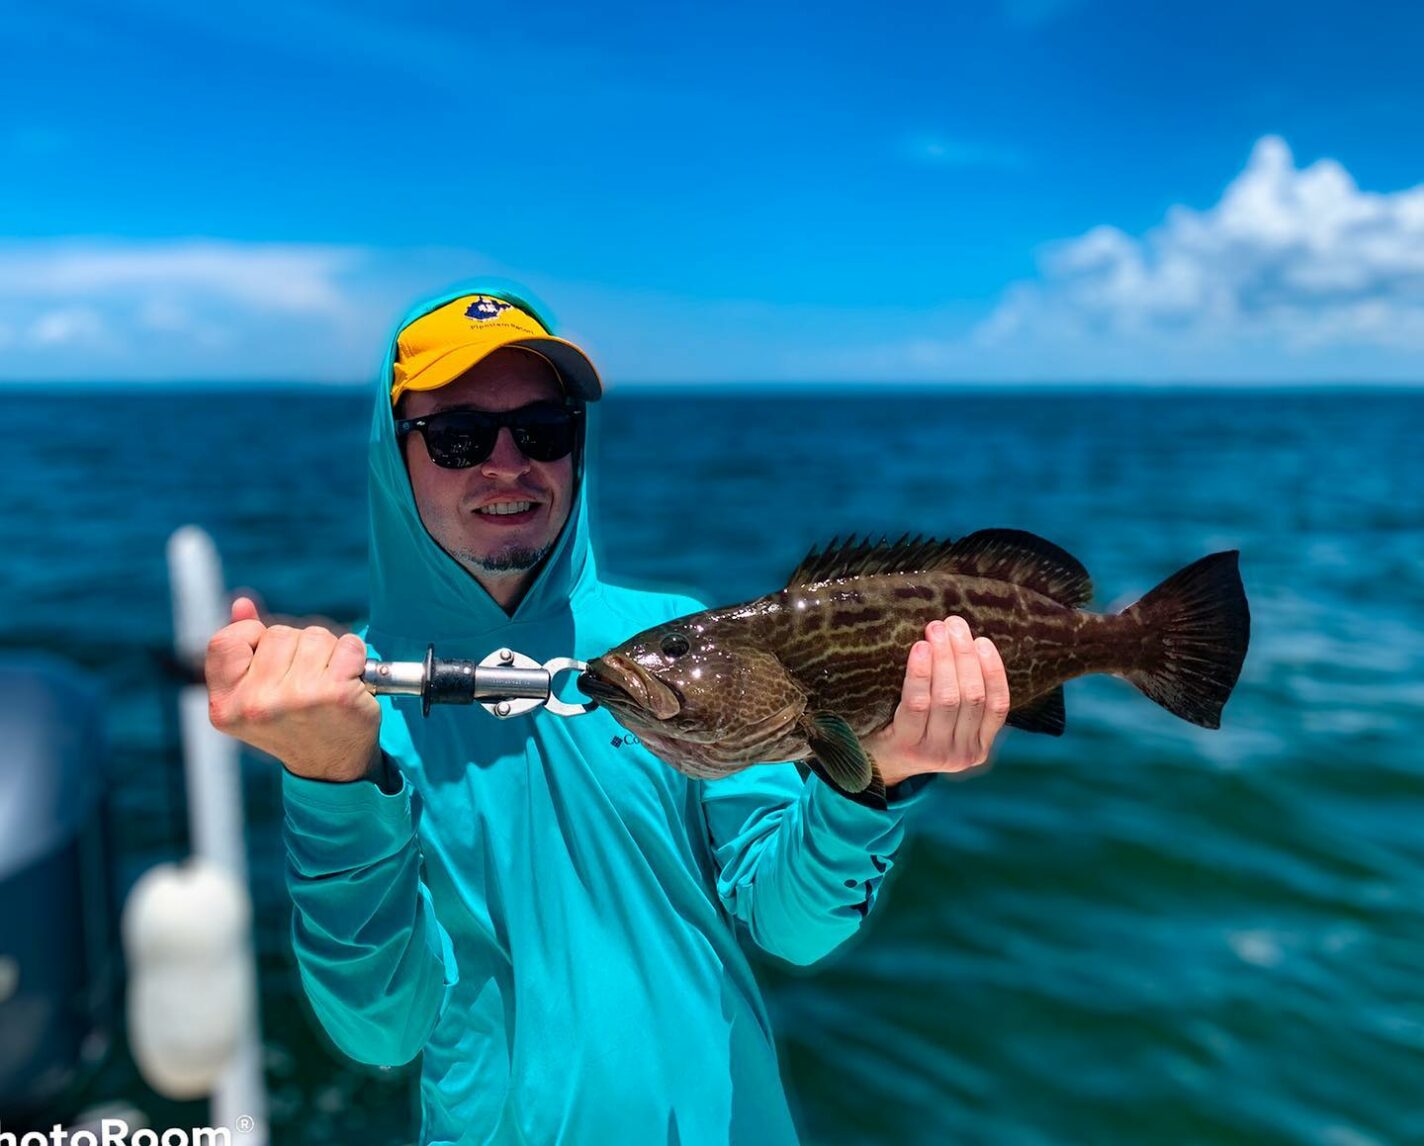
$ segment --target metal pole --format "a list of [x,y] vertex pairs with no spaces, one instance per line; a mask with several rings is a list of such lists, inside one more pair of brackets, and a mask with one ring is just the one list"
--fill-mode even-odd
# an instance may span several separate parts
[[[207,690],[201,683],[184,687],[180,697],[181,730],[193,854],[224,869],[246,891],[248,887],[238,742],[214,730],[209,718]],[[202,663],[208,641],[229,619],[219,556],[210,537],[199,527],[183,526],[170,537],[167,550],[174,614],[175,647],[178,657],[187,663]],[[247,996],[254,1001],[233,1059],[210,1096],[212,1125],[231,1129],[234,1146],[268,1146],[267,1107],[262,1065],[260,1029],[256,1005],[256,960],[249,928],[243,959],[254,988]]]

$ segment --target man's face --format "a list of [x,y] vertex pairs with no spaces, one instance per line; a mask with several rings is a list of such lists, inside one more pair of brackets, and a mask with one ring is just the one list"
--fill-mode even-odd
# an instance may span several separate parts
[[[421,520],[434,540],[476,578],[503,607],[517,602],[533,579],[535,569],[553,547],[569,515],[573,494],[573,454],[553,462],[534,461],[521,454],[508,427],[501,427],[493,452],[484,462],[464,469],[442,469],[431,461],[421,432],[406,437],[406,463]],[[407,392],[398,416],[414,418],[458,407],[501,413],[537,402],[562,399],[562,389],[552,367],[538,356],[510,347],[494,352],[456,380],[436,390]],[[512,516],[487,514],[487,506],[530,501],[532,508]]]

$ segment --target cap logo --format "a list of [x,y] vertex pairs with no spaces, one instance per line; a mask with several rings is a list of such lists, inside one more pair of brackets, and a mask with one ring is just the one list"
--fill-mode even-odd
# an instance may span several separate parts
[[466,317],[479,321],[485,321],[496,318],[503,311],[511,308],[511,304],[499,299],[484,296],[480,296],[473,301],[464,313]]

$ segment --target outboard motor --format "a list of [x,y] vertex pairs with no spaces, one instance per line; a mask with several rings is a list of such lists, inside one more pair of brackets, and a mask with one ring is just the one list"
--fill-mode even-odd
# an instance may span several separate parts
[[92,680],[57,659],[34,657],[0,667],[0,1125],[66,1116],[71,1093],[103,1059],[113,1037],[120,980],[103,737],[99,693]]

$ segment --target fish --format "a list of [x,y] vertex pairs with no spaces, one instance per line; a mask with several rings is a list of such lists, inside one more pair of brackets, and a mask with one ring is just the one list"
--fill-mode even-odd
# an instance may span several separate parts
[[759,763],[793,761],[857,803],[884,809],[886,785],[863,739],[890,724],[901,695],[908,653],[931,621],[956,614],[996,645],[1005,667],[1011,706],[1005,723],[1027,732],[1061,736],[1067,727],[1063,683],[1086,674],[1118,675],[1177,717],[1214,730],[1242,669],[1249,641],[1250,617],[1236,549],[1210,554],[1179,570],[1132,604],[1112,614],[1085,611],[1094,594],[1088,571],[1076,558],[1052,542],[1025,530],[990,527],[953,540],[907,535],[895,541],[850,538],[810,550],[780,590],[740,604],[708,609],[654,626],[590,661],[577,686],[656,756],[688,776],[713,781]]

